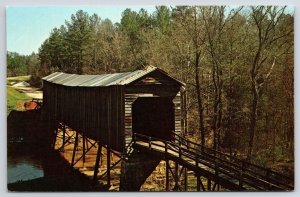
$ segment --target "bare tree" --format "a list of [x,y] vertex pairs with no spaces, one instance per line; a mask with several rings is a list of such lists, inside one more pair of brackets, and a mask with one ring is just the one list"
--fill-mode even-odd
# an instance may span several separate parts
[[257,116],[257,110],[259,102],[261,95],[261,91],[263,86],[270,76],[276,64],[276,58],[284,53],[288,48],[285,47],[279,51],[274,52],[273,47],[280,46],[283,46],[284,43],[281,45],[279,43],[283,38],[290,35],[293,31],[293,29],[288,29],[283,33],[279,35],[277,34],[279,23],[282,19],[284,15],[285,7],[269,6],[257,6],[255,7],[251,7],[251,13],[250,17],[254,22],[256,29],[256,48],[252,63],[250,72],[251,90],[252,97],[250,118],[249,137],[249,141],[247,155],[247,160],[251,160],[253,148],[254,137],[256,128]]
[[188,7],[190,6],[183,7],[179,6],[174,9],[175,14],[176,12],[176,17],[179,21],[182,28],[183,27],[188,38],[192,41],[193,49],[192,54],[193,52],[193,57],[191,62],[194,66],[195,72],[194,79],[195,77],[195,85],[197,96],[198,109],[199,121],[200,122],[199,126],[199,130],[201,134],[201,144],[205,146],[205,134],[204,117],[203,113],[204,109],[203,105],[203,101],[201,93],[200,71],[201,65],[201,57],[203,53],[205,45],[206,37],[203,22],[199,19],[201,18],[200,11],[200,7],[194,6]]
[[228,17],[225,17],[225,13],[226,7],[224,6],[211,6],[209,7],[204,7],[200,10],[202,10],[202,18],[204,22],[205,29],[207,37],[207,48],[210,58],[212,65],[212,75],[214,91],[213,116],[212,127],[214,135],[214,149],[219,150],[221,128],[222,122],[222,98],[223,80],[223,76],[222,67],[224,67],[222,60],[224,57],[224,48],[222,42],[223,42],[222,38],[224,37],[224,30],[227,23],[229,21],[243,8],[241,7],[231,10]]

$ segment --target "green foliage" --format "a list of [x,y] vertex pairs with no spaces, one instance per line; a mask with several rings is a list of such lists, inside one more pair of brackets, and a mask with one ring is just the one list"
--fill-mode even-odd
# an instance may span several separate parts
[[170,9],[166,6],[156,6],[156,11],[154,13],[154,17],[153,19],[155,27],[156,27],[163,33],[161,34],[166,34],[170,33],[171,29],[171,13]]
[[34,75],[30,78],[29,82],[31,86],[39,88],[42,88],[42,80],[40,76]]
[[267,167],[271,168],[274,163],[278,163],[282,162],[282,163],[286,160],[290,159],[285,153],[289,150],[285,150],[284,145],[285,144],[280,143],[275,145],[270,144],[265,146],[264,148],[259,148],[261,149],[257,150],[253,156],[253,162],[257,164],[258,165]]
[[13,52],[7,52],[7,75],[9,76],[28,75],[31,71],[31,69],[39,64],[37,59],[37,55],[33,53],[33,54],[27,56],[18,54],[19,53]]

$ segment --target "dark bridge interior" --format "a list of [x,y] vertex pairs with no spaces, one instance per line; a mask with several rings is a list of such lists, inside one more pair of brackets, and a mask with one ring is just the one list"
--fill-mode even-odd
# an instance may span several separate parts
[[132,129],[133,133],[137,133],[162,139],[167,140],[173,140],[174,138],[172,132],[175,128],[174,111],[174,105],[171,98],[165,97],[140,97],[133,103],[132,110]]

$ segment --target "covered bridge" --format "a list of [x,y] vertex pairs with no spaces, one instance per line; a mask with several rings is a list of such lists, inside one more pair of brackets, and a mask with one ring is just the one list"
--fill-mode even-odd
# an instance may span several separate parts
[[96,75],[86,75],[68,74],[60,72],[53,73],[43,78],[43,109],[45,113],[51,129],[55,129],[59,123],[63,123],[80,133],[107,146],[124,154],[126,145],[131,141],[132,133],[138,133],[163,139],[172,140],[173,136],[172,130],[178,133],[185,132],[186,126],[186,120],[185,103],[186,98],[184,88],[185,84],[172,77],[162,70],[156,67],[149,66],[143,70],[139,70],[131,72]]

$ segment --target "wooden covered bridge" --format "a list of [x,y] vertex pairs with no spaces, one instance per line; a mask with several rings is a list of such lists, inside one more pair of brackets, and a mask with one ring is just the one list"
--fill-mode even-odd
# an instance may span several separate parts
[[[186,132],[187,119],[185,106],[186,102],[185,84],[175,79],[159,68],[153,67],[148,67],[143,70],[139,70],[132,72],[97,75],[80,75],[57,72],[43,78],[43,113],[48,125],[48,133],[52,135],[54,145],[59,130],[62,137],[63,145],[72,142],[66,131],[66,126],[76,130],[76,134],[73,138],[74,148],[71,165],[74,166],[78,160],[85,160],[85,155],[91,147],[97,145],[98,151],[95,159],[94,174],[94,181],[97,181],[100,156],[102,147],[107,148],[107,184],[110,185],[110,170],[117,164],[111,164],[110,152],[113,152],[120,157],[121,166],[120,189],[126,191],[138,190],[162,159],[166,162],[166,190],[170,190],[170,175],[175,183],[173,190],[185,190],[188,183],[187,176],[187,170],[193,171],[197,178],[197,190],[216,190],[221,187],[230,190],[293,190],[293,180],[270,170],[257,166],[227,155],[207,148],[187,140],[183,137]],[[83,138],[83,149],[82,156],[76,160],[74,156],[78,142],[79,133]],[[90,139],[96,142],[89,147],[85,145]],[[169,161],[175,162],[173,166],[169,165]],[[203,177],[208,181],[203,184]]]

